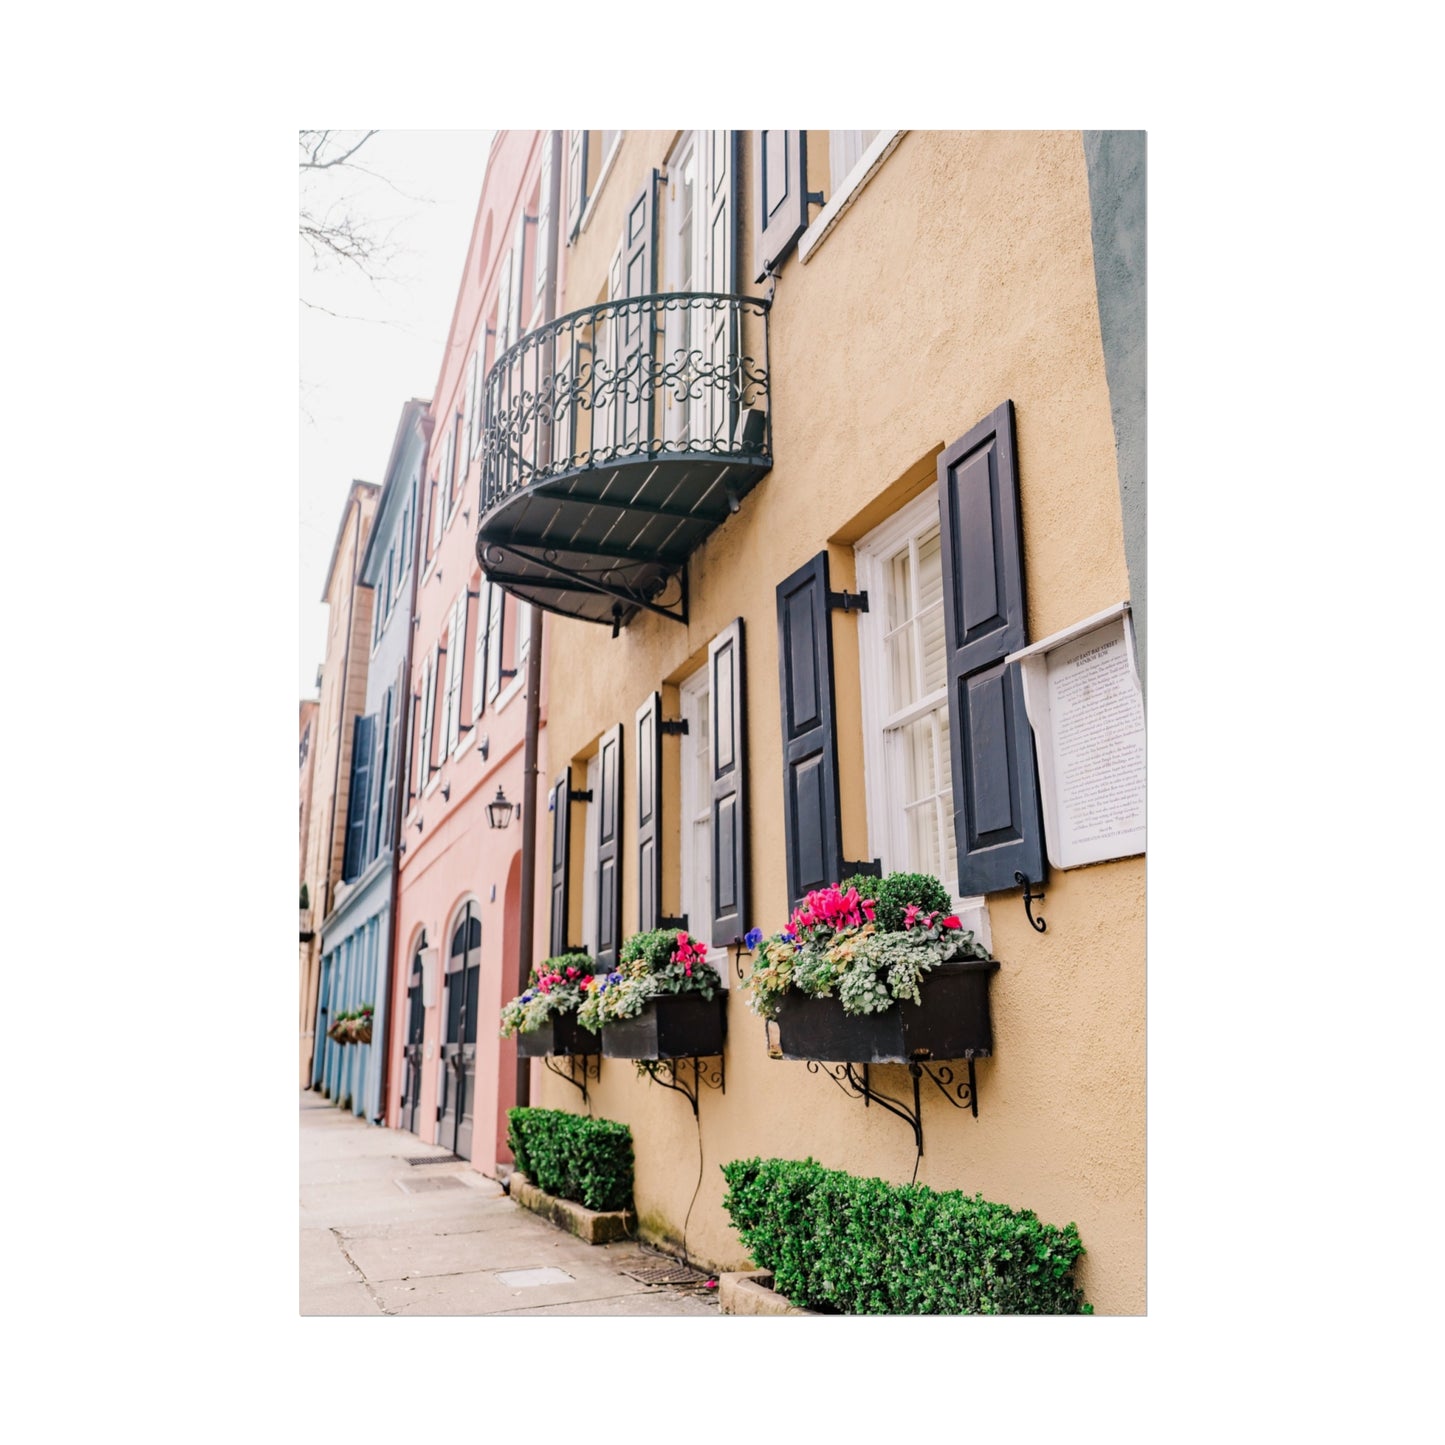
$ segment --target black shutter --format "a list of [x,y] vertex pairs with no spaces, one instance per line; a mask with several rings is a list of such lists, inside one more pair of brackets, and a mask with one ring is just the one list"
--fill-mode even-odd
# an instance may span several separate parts
[[551,918],[549,955],[555,957],[568,951],[570,831],[570,797],[572,773],[569,766],[554,785],[551,794],[551,809],[553,816],[553,832],[551,878]]
[[660,824],[661,814],[661,736],[659,725],[661,714],[661,695],[654,691],[636,713],[638,762],[637,777],[638,823],[638,883],[639,931],[649,931],[659,926],[662,867]]
[[343,881],[349,881],[359,875],[364,866],[370,776],[372,768],[373,715],[357,716],[354,722],[350,784],[348,796],[348,823],[342,873]]
[[1013,404],[1008,400],[941,454],[938,464],[944,604],[951,717],[951,747],[960,895],[967,896],[1015,888],[1015,870],[1034,882],[1044,878],[1042,822],[1031,734],[1024,707],[1019,667],[1004,668],[1003,657],[1027,645],[1027,628]]
[[599,749],[598,786],[593,805],[599,809],[597,896],[598,964],[609,969],[617,967],[620,944],[622,878],[620,849],[623,728],[619,724],[602,738]]
[[[622,236],[609,281],[609,299],[613,301],[643,297],[656,291],[656,248],[654,240],[658,172],[654,169],[627,210]],[[655,312],[629,308],[613,317],[612,366],[620,373],[635,367],[638,376],[649,378],[655,347]],[[649,387],[635,382],[613,393],[612,446],[629,451],[652,436],[652,394]]]
[[386,714],[389,719],[388,739],[385,756],[384,785],[384,799],[381,811],[378,851],[382,847],[391,848],[394,831],[395,806],[398,776],[401,771],[397,752],[400,732],[401,709],[398,702],[403,684],[398,683],[389,688],[386,697]]
[[842,854],[833,691],[833,649],[828,601],[829,581],[828,556],[823,551],[777,586],[780,688],[783,740],[784,822],[790,907],[796,905],[808,891],[842,879]]
[[755,280],[762,281],[786,256],[808,224],[808,209],[806,167],[806,131],[754,131],[753,160],[755,212]]
[[742,618],[738,618],[713,640],[709,648],[711,711],[710,767],[712,787],[711,828],[713,894],[708,938],[715,946],[723,946],[741,939],[748,929],[748,853],[746,748],[745,735],[746,699]]
[[567,202],[567,238],[569,242],[577,235],[585,205],[589,138],[588,131],[568,132],[567,178],[566,182]]

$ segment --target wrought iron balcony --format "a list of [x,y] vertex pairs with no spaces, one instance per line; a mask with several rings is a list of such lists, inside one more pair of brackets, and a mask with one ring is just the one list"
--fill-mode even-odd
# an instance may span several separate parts
[[621,628],[642,609],[687,621],[686,560],[772,466],[767,359],[767,299],[711,293],[667,293],[609,302],[571,313],[527,335],[500,356],[484,382],[483,460],[476,554],[491,582],[547,611]]

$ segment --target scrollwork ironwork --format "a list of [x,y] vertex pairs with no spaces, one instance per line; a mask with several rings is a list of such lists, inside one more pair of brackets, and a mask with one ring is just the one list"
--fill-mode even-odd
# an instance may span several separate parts
[[[725,1094],[725,1067],[723,1059],[719,1056],[717,1064],[704,1067],[701,1058],[685,1058],[649,1059],[636,1061],[639,1074],[646,1074],[654,1083],[682,1094],[689,1102],[696,1118],[698,1114],[698,1099],[701,1088],[713,1088]],[[690,1062],[692,1066],[691,1088],[685,1074],[679,1072],[679,1065]]]
[[[541,1060],[544,1067],[579,1090],[590,1111],[590,1099],[587,1084],[589,1079],[595,1081],[600,1080],[600,1055],[544,1055]],[[568,1066],[565,1070],[558,1066],[557,1058],[564,1058]]]
[[[573,312],[524,336],[497,359],[484,382],[482,513],[520,489],[586,468],[669,453],[756,457],[770,452],[767,418],[769,382],[766,366],[743,348],[745,322],[751,319],[766,350],[767,299],[710,293],[667,293],[614,301]],[[737,423],[749,409],[762,412],[762,434]]]

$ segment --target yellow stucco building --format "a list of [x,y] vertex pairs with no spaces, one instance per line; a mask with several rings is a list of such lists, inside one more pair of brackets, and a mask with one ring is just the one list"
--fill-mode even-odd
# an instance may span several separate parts
[[[745,1267],[746,1256],[722,1207],[721,1163],[745,1156],[809,1157],[850,1172],[980,1194],[1079,1228],[1086,1250],[1077,1279],[1099,1313],[1145,1312],[1145,910],[1141,732],[1136,753],[1117,829],[1098,825],[1091,793],[1068,794],[1082,751],[1039,716],[1044,682],[1025,704],[1021,652],[1075,633],[1121,643],[1119,671],[1143,698],[1143,134],[1123,132],[595,132],[557,132],[559,320],[535,330],[492,368],[478,553],[490,578],[547,610],[549,814],[540,827],[539,955],[576,943],[603,960],[640,927],[686,918],[728,982],[726,1050],[703,1066],[696,1108],[621,1060],[606,1059],[588,1088],[592,1112],[631,1125],[642,1234],[717,1269]],[[923,1077],[917,1127],[803,1062],[775,1058],[742,989],[733,938],[780,928],[804,891],[860,870],[932,872],[1001,965],[991,984],[993,1050],[967,1078],[962,1064]],[[868,1086],[912,1109],[916,1082],[903,1065],[874,1065]],[[532,1103],[579,1110],[579,1092],[536,1066]]]

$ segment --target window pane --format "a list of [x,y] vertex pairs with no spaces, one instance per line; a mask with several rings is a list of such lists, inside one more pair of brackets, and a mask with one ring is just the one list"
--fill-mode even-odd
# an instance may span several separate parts
[[930,713],[898,730],[898,736],[903,752],[904,801],[907,805],[932,796],[939,790],[934,745],[935,718]]
[[939,531],[935,529],[921,539],[918,548],[918,622],[922,673],[920,696],[927,696],[946,687],[946,644],[942,603],[942,575]]

